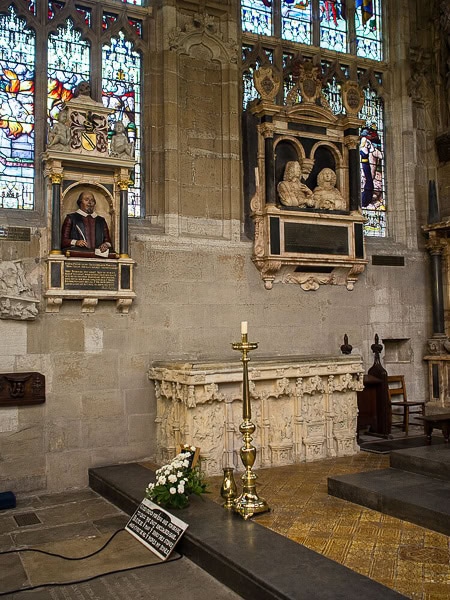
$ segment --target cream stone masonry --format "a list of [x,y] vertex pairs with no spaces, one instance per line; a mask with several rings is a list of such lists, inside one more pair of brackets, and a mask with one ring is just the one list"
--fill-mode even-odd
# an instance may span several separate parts
[[[250,395],[252,406],[252,420],[257,427],[254,438],[257,449],[257,467],[269,467],[355,454],[359,449],[356,441],[357,391],[363,389],[363,369],[361,356],[325,356],[312,358],[299,356],[254,360],[249,365]],[[149,372],[149,379],[154,381],[157,401],[157,461],[162,464],[174,458],[178,444],[193,444],[200,447],[203,468],[207,475],[219,475],[224,467],[240,467],[239,450],[242,443],[239,427],[242,417],[242,366],[240,362],[154,362]]]

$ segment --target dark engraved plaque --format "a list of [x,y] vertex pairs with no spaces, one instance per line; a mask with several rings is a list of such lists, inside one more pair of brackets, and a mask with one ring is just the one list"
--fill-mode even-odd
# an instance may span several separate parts
[[116,291],[118,286],[118,264],[106,263],[94,260],[87,262],[76,261],[66,262],[64,274],[64,289],[69,290],[91,290]]
[[405,260],[404,256],[398,256],[376,255],[372,255],[372,264],[378,266],[405,266]]
[[280,255],[280,231],[279,222],[280,220],[276,217],[270,217],[270,239],[271,253],[276,255]]
[[288,130],[302,131],[319,134],[326,135],[327,131],[326,127],[323,127],[301,123],[297,123],[289,122],[288,125]]
[[0,374],[0,406],[11,406],[36,404],[45,403],[45,376],[37,372],[18,372],[16,373],[6,373]]
[[51,287],[54,288],[61,288],[62,284],[61,270],[62,266],[61,263],[51,263],[50,268],[51,269],[50,274],[50,279]]
[[30,241],[31,237],[31,232],[30,228],[20,227],[0,227],[0,239],[11,241]]
[[356,258],[364,258],[364,247],[363,226],[361,223],[354,223],[355,246],[355,252]]
[[131,289],[131,270],[130,265],[122,265],[120,275],[121,285],[121,289],[123,290],[127,290]]
[[317,225],[302,223],[285,223],[284,229],[285,241],[285,251],[295,253],[319,254],[334,255],[348,255],[348,227]]

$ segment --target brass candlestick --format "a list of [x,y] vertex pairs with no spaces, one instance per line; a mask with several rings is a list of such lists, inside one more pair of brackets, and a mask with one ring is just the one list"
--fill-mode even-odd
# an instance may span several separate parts
[[247,333],[242,333],[242,339],[240,343],[233,343],[231,348],[238,350],[242,353],[243,373],[243,421],[239,427],[244,443],[240,450],[240,456],[246,470],[242,476],[242,493],[234,501],[233,506],[233,510],[238,513],[245,519],[247,519],[255,514],[265,512],[270,510],[266,502],[263,498],[259,498],[256,489],[256,474],[252,471],[252,467],[255,461],[256,455],[256,448],[251,444],[256,426],[251,421],[251,408],[249,387],[248,372],[249,351],[257,348],[259,344],[248,342],[248,337]]

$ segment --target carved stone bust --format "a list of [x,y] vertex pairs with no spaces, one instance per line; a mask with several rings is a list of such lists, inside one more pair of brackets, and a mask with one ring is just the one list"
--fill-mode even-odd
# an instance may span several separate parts
[[319,173],[317,179],[318,186],[314,190],[314,194],[313,198],[315,207],[319,209],[328,210],[346,210],[346,203],[340,191],[335,187],[336,181],[336,174],[331,168],[324,168]]
[[301,182],[301,178],[302,172],[300,163],[297,161],[290,161],[286,163],[283,180],[278,184],[277,189],[281,203],[286,206],[303,207],[310,207],[314,206],[313,197],[313,193],[305,184]]

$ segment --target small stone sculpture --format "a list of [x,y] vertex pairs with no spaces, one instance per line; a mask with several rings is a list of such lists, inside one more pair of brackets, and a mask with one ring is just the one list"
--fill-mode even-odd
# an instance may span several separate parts
[[314,190],[314,197],[313,195],[314,206],[319,209],[330,210],[345,210],[346,208],[344,199],[340,191],[335,187],[336,181],[336,174],[331,168],[324,168],[319,173],[317,177],[318,186]]
[[300,163],[297,161],[290,161],[286,163],[283,180],[278,184],[277,189],[281,203],[286,206],[303,207],[310,207],[314,206],[313,197],[313,193],[305,184],[301,182],[301,178],[302,172]]
[[126,132],[125,127],[122,121],[117,121],[114,126],[114,133],[111,140],[111,146],[110,155],[115,157],[122,158],[134,158],[134,143],[129,141]]
[[69,150],[70,134],[70,130],[67,124],[68,118],[68,114],[66,109],[62,109],[48,134],[48,147],[49,149],[65,151]]

